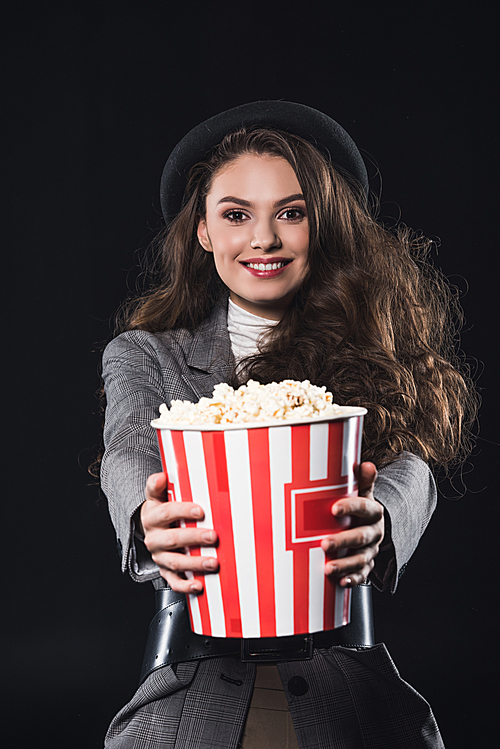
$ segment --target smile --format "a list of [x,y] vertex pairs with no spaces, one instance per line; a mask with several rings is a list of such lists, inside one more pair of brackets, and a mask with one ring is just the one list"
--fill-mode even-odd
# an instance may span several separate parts
[[253,269],[258,270],[264,271],[275,270],[284,267],[287,263],[280,261],[281,262],[267,263],[244,263],[245,266]]
[[270,279],[280,275],[285,271],[286,267],[290,265],[293,261],[293,259],[278,258],[270,259],[265,261],[260,259],[255,258],[248,261],[241,261],[241,263],[246,270],[252,275],[262,279],[266,278]]

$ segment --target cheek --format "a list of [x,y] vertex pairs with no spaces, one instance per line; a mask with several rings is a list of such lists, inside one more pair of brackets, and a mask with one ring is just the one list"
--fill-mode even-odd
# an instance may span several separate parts
[[297,254],[301,256],[307,255],[309,243],[309,231],[307,227],[302,228],[295,227],[284,238]]
[[302,245],[305,249],[306,254],[307,253],[309,245],[309,237],[310,235],[309,228],[304,227],[304,230],[302,236]]
[[221,230],[217,234],[212,236],[212,240],[215,252],[218,256],[221,262],[230,262],[241,250],[244,243],[244,239],[241,232],[228,231]]

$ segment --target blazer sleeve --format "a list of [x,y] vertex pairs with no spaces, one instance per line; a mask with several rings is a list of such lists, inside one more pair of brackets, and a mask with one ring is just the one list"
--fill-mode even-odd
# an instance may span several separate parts
[[393,593],[405,568],[429,522],[437,503],[437,492],[435,482],[428,465],[419,457],[409,452],[403,452],[397,460],[380,470],[375,482],[374,497],[384,506],[386,530],[385,537],[370,578],[376,587],[380,589],[390,588]]
[[[105,424],[103,437],[105,450],[101,467],[101,486],[107,498],[110,514],[117,536],[117,542],[122,560],[122,571],[128,570],[134,580],[141,582],[159,577],[159,572],[144,544],[137,534],[133,516],[145,499],[144,491],[147,478],[151,473],[160,472],[162,468],[155,432],[149,422],[158,416],[159,405],[166,400],[161,368],[149,335],[135,330],[134,335],[126,334],[114,339],[106,348],[103,358],[103,377],[106,396]],[[171,363],[175,373],[175,361]]]

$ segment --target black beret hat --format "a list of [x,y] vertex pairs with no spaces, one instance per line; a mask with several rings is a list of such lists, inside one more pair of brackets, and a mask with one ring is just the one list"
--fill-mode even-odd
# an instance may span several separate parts
[[235,107],[213,116],[192,129],[174,148],[167,161],[161,178],[160,195],[162,212],[166,222],[170,222],[180,210],[189,172],[192,166],[205,158],[211,149],[222,141],[225,135],[242,127],[268,126],[297,135],[310,142],[330,157],[333,164],[356,179],[368,194],[368,178],[366,168],[360,153],[354,142],[344,129],[335,121],[323,113],[306,105],[278,100],[253,102]]

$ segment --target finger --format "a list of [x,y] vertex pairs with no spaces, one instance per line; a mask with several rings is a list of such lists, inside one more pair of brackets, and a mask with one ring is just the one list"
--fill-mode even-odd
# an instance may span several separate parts
[[340,532],[322,539],[321,543],[321,547],[325,552],[330,553],[346,549],[358,549],[379,544],[383,536],[383,530],[381,522],[376,524],[357,526],[348,530]]
[[160,574],[167,582],[173,591],[186,594],[200,594],[204,588],[203,583],[197,579],[189,579],[183,578],[176,574],[167,570],[162,570],[160,567]]
[[327,564],[325,572],[328,575],[337,577],[339,584],[343,587],[351,587],[365,582],[373,568],[375,563],[374,558],[362,564],[362,560],[358,558],[357,564],[349,564],[338,568],[335,563]]
[[141,517],[143,526],[150,529],[156,527],[165,528],[181,520],[194,523],[204,518],[203,508],[191,502],[166,502],[154,500],[146,500],[141,510]]
[[371,565],[373,566],[377,552],[376,548],[370,547],[361,553],[350,556],[328,560],[325,565],[326,569],[326,574],[332,574],[341,577],[348,575],[357,574],[362,572]]
[[145,543],[151,554],[166,551],[171,551],[186,547],[199,547],[214,546],[217,541],[217,535],[215,531],[211,529],[199,528],[183,528],[173,527],[161,528],[155,527],[146,534],[145,539]]
[[338,581],[340,586],[344,588],[351,588],[365,583],[368,578],[371,569],[367,569],[360,573],[354,573],[348,576],[342,578]]
[[382,505],[374,499],[369,497],[362,497],[347,497],[337,500],[333,505],[331,511],[336,518],[340,518],[348,515],[357,517],[369,523],[373,523],[378,522],[383,515],[384,510]]
[[183,577],[185,573],[190,572],[194,574],[204,574],[217,572],[219,568],[219,563],[216,557],[207,557],[200,555],[188,555],[174,550],[174,552],[160,552],[153,555],[153,559],[160,569],[172,572]]
[[219,564],[217,559],[213,557],[190,556],[179,553],[165,553],[161,554],[153,555],[153,559],[159,568],[161,576],[165,579],[174,591],[189,594],[198,594],[202,592],[204,588],[203,582],[198,576],[217,572],[219,568]]

